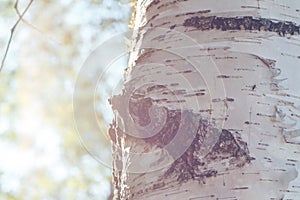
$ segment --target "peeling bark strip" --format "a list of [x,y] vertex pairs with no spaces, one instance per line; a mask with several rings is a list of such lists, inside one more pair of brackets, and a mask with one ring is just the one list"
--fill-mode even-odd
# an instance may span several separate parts
[[296,23],[290,22],[276,22],[269,19],[262,18],[256,19],[250,16],[240,17],[218,17],[214,16],[206,17],[201,16],[201,17],[196,16],[187,19],[184,21],[183,26],[190,27],[194,27],[202,31],[207,30],[215,29],[224,31],[231,30],[250,30],[276,32],[281,36],[285,36],[287,34],[291,35],[295,35],[295,34],[299,35],[300,27],[295,24]]
[[162,199],[166,200],[227,199],[251,200],[256,199],[283,199],[296,200],[300,199],[300,178],[298,174],[300,162],[300,94],[297,81],[289,82],[295,74],[300,74],[299,61],[300,49],[299,30],[300,19],[299,15],[300,1],[268,0],[223,0],[221,6],[219,0],[138,0],[137,9],[132,45],[132,50],[122,94],[112,97],[111,102],[116,118],[109,131],[113,143],[115,200],[151,200]]

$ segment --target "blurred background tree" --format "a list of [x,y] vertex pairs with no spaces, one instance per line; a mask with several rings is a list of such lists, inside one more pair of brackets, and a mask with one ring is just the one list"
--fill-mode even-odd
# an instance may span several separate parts
[[[127,31],[132,9],[130,0],[117,1],[111,0],[67,0],[63,1],[55,0],[45,0],[43,1],[34,1],[22,22],[18,26],[15,32],[4,67],[0,74],[0,199],[44,200],[59,199],[108,199],[110,195],[111,169],[103,165],[93,158],[84,147],[76,130],[73,117],[72,99],[77,75],[86,58],[99,44],[115,34]],[[103,154],[109,152],[110,146],[109,140],[101,132],[105,132],[108,122],[103,115],[101,109],[96,113],[99,122],[98,126],[90,126],[88,119],[94,117],[94,113],[87,112],[84,106],[94,94],[92,86],[88,81],[81,87],[85,88],[77,94],[82,104],[78,112],[88,120],[76,126],[89,126],[89,132],[79,133],[90,141],[89,146],[107,147],[99,149]],[[18,18],[14,5],[15,0],[2,0],[0,4],[0,56],[4,55],[6,45],[10,33],[10,29]],[[28,4],[29,0],[19,1],[18,7],[22,11]],[[97,100],[100,104],[108,100],[99,94]]]

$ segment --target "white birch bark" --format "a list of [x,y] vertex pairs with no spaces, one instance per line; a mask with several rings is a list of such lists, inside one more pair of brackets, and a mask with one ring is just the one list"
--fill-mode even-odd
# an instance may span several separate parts
[[300,178],[298,174],[300,153],[300,89],[299,85],[300,65],[300,38],[299,34],[300,16],[300,1],[296,0],[169,0],[138,0],[134,32],[132,42],[132,50],[122,94],[113,97],[111,102],[117,116],[110,129],[110,135],[113,140],[115,199],[224,199],[229,200],[240,199],[244,200],[261,199],[300,199]]

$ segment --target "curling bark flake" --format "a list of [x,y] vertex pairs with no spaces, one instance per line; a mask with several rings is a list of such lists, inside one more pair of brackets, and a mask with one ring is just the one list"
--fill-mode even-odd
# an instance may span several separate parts
[[296,0],[221,0],[138,0],[130,59],[122,94],[112,97],[111,101],[116,117],[109,131],[113,143],[115,199],[226,199],[230,200],[239,199],[300,199],[300,179],[298,175],[300,154],[300,96],[299,81],[297,77],[300,73],[300,38],[299,34],[300,16],[300,1]]

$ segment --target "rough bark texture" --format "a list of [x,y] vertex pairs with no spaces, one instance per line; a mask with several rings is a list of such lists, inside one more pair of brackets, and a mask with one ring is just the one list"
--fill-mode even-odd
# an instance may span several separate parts
[[221,0],[138,0],[131,55],[124,85],[123,93],[111,99],[112,106],[116,113],[116,118],[109,131],[113,142],[115,199],[224,199],[228,200],[241,199],[300,199],[300,179],[298,175],[300,150],[300,91],[296,74],[300,74],[300,46],[299,25],[300,1],[296,0],[285,1],[281,0]]

